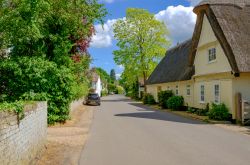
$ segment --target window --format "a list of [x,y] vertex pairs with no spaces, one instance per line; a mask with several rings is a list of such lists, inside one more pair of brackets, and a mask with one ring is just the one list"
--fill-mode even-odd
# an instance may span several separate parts
[[176,95],[179,95],[178,85],[177,87],[176,85],[176,93],[175,91]]
[[191,90],[190,85],[187,85],[186,90],[186,95],[189,96],[191,95]]
[[205,102],[205,87],[206,86],[202,85],[200,87],[200,102]]
[[208,56],[209,54],[208,58],[209,62],[215,61],[216,59],[216,49],[214,48],[212,48],[208,50]]
[[215,84],[214,87],[214,102],[218,104],[219,102],[220,104],[220,88],[219,84]]

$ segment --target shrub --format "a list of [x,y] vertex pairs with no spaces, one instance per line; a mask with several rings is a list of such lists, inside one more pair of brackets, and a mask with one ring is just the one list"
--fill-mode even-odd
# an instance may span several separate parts
[[176,110],[180,109],[184,104],[184,98],[181,96],[174,96],[170,97],[167,101],[167,107],[171,109]]
[[169,98],[173,96],[173,92],[170,90],[165,90],[167,91],[162,91],[158,93],[158,99],[159,105],[163,108],[167,108],[167,104],[166,103],[168,102],[166,102]]
[[196,111],[197,110],[191,107],[188,107],[188,108],[187,112],[191,113],[195,113]]
[[116,88],[117,88],[118,95],[119,94],[124,94],[124,88],[123,87],[118,85]]
[[224,103],[220,104],[217,104],[219,105],[213,103],[211,108],[208,114],[209,118],[215,120],[229,120],[230,116],[229,110],[228,109]]
[[108,90],[107,89],[103,89],[101,92],[101,96],[107,96],[108,94]]
[[197,109],[194,113],[200,116],[207,116],[208,114],[208,110],[206,109]]
[[3,98],[10,102],[21,99],[25,100],[29,100],[38,101],[44,100],[48,101],[48,123],[52,124],[55,122],[65,122],[69,117],[69,106],[72,100],[80,94],[75,92],[79,90],[79,88],[74,91],[74,87],[80,86],[74,81],[74,76],[71,71],[71,70],[64,66],[59,67],[56,63],[37,57],[23,57],[12,60],[7,59],[0,62],[0,93],[7,95]]
[[156,103],[154,98],[153,95],[149,94],[145,94],[143,98],[143,102],[144,104],[148,104],[151,105]]

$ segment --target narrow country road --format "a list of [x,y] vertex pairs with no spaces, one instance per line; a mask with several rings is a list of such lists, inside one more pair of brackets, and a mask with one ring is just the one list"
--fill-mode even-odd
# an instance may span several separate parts
[[113,95],[104,98],[100,107],[95,107],[94,117],[88,141],[81,155],[79,162],[82,165],[250,165],[250,137],[242,134],[207,124],[177,116],[170,113],[160,112],[153,111],[140,104],[127,99],[123,96],[117,95]]

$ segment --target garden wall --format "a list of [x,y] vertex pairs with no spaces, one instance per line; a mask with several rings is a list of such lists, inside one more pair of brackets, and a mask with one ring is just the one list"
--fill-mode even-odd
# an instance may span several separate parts
[[45,148],[46,139],[47,133],[47,102],[39,102],[32,105],[27,106],[25,109],[24,117],[18,124],[17,116],[15,113],[5,112],[0,112],[0,164],[31,164],[38,154],[42,152],[40,151]]
[[72,114],[75,109],[78,109],[76,108],[82,105],[83,105],[84,101],[85,103],[85,98],[84,97],[78,100],[73,101],[70,105],[70,114]]

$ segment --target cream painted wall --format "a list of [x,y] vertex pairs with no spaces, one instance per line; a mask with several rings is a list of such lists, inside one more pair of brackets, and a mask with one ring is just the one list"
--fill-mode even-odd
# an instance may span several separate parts
[[[230,114],[231,112],[234,116],[233,96],[232,85],[232,76],[230,75],[226,76],[226,74],[217,75],[219,74],[215,75],[210,75],[199,77],[195,79],[194,88],[194,102],[193,107],[198,108],[206,108],[207,103],[211,104],[210,105],[215,102],[214,85],[217,84],[220,86],[220,103],[225,103],[225,105],[229,108]],[[203,102],[200,101],[200,86],[203,85],[204,85],[205,89],[205,101]]]
[[242,98],[245,100],[250,101],[250,73],[242,73],[241,72],[240,77],[237,77],[233,79],[233,95],[234,95],[239,92],[240,93],[242,94]]
[[[192,106],[193,104],[193,81],[191,80],[186,81],[174,82],[159,84],[147,85],[147,92],[153,95],[156,101],[158,102],[158,88],[161,87],[162,91],[168,90],[172,90],[175,95],[176,91],[176,86],[178,86],[178,95],[182,96],[184,97],[185,105],[188,106]],[[190,96],[187,96],[187,85],[190,85]]]
[[[206,15],[205,14],[204,19],[201,34],[194,63],[195,67],[195,75],[202,75],[214,73],[225,72],[229,72],[232,70],[227,58],[224,52],[215,35],[208,20]],[[211,48],[216,48],[216,60],[214,61],[209,63],[208,58],[208,50]]]

